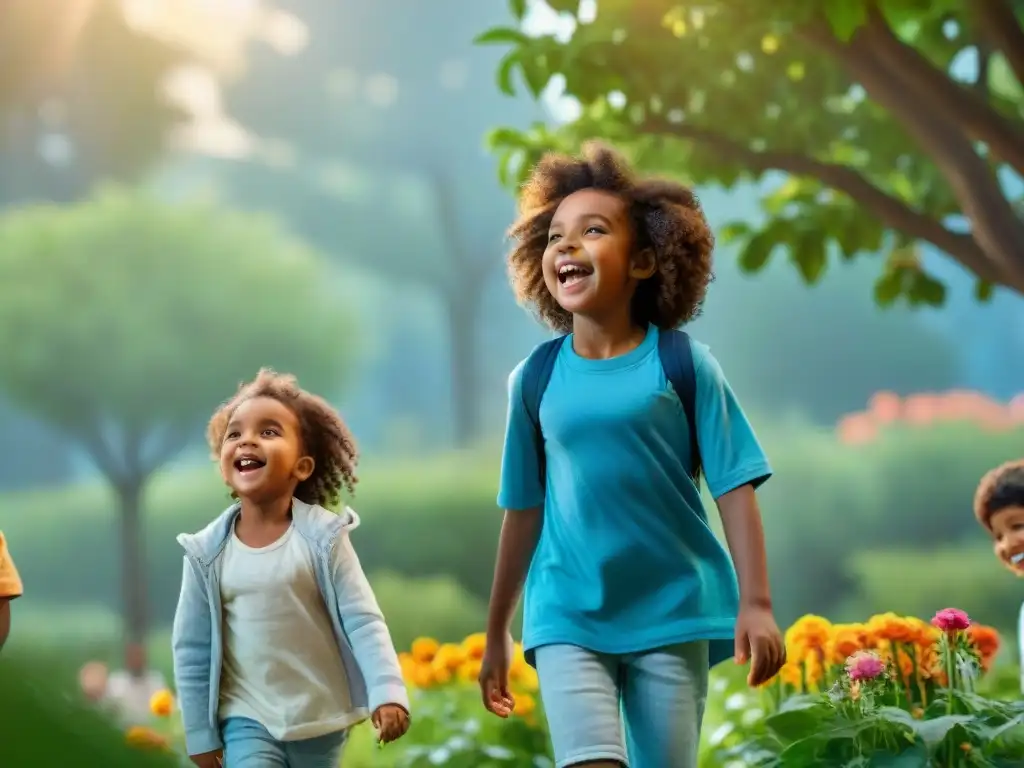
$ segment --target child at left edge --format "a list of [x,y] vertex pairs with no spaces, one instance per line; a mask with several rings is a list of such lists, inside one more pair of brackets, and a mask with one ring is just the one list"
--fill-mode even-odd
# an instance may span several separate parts
[[324,508],[337,501],[343,484],[352,493],[358,451],[347,427],[329,403],[299,388],[294,378],[264,369],[215,412],[208,427],[209,445],[236,502],[198,534],[177,537],[185,552],[182,584],[172,635],[174,668],[188,754],[198,768],[336,768],[350,729],[370,716],[382,744],[400,738],[409,727],[409,700],[390,633],[349,538],[360,519],[348,506],[338,515]]

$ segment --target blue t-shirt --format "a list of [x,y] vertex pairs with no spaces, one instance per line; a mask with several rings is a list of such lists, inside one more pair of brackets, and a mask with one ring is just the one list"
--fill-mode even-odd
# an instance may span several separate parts
[[[532,650],[546,644],[569,644],[604,653],[632,653],[699,639],[710,640],[712,665],[731,656],[738,603],[737,581],[729,555],[710,528],[697,488],[688,474],[690,441],[685,411],[665,375],[658,352],[658,328],[651,326],[640,346],[622,356],[599,360],[585,359],[574,352],[571,334],[561,348],[539,408],[546,451],[546,487],[542,487],[531,422],[521,398],[522,363],[511,373],[509,403],[498,504],[509,511],[544,506],[542,533],[526,579],[523,646],[532,659]],[[706,346],[694,342],[697,433],[706,484],[715,499],[745,484],[759,485],[772,474],[767,459],[718,364]]]

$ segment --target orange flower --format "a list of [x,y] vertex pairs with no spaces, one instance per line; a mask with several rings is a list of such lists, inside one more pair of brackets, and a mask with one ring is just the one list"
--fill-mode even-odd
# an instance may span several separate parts
[[819,654],[823,654],[831,638],[832,626],[830,622],[822,617],[808,614],[797,620],[786,633],[786,643],[787,649],[791,648],[801,656],[812,651]]
[[855,413],[843,417],[837,425],[837,433],[839,441],[843,444],[850,446],[859,446],[867,444],[875,440],[878,435],[878,426],[868,413]]
[[865,626],[861,624],[835,624],[832,629],[832,633],[828,643],[826,657],[830,663],[838,665],[844,664],[849,657],[858,651],[868,649],[870,638]]
[[466,637],[462,643],[462,647],[468,658],[475,659],[482,659],[486,646],[486,633],[476,633]]
[[152,695],[149,704],[151,712],[158,717],[166,717],[170,715],[173,710],[174,704],[174,696],[169,690],[164,689],[158,691]]
[[982,669],[988,671],[999,650],[1001,643],[1001,639],[998,632],[992,627],[976,624],[972,624],[967,631],[967,638],[976,650],[980,658]]
[[899,643],[913,643],[919,634],[914,624],[906,619],[891,612],[872,616],[867,623],[868,631],[875,639]]
[[881,391],[871,397],[869,401],[869,411],[877,422],[881,424],[889,424],[899,419],[901,410],[901,401],[898,395],[891,392]]
[[417,639],[412,643],[411,652],[413,657],[417,662],[424,663],[430,663],[440,648],[440,644],[435,640],[431,638],[422,637]]

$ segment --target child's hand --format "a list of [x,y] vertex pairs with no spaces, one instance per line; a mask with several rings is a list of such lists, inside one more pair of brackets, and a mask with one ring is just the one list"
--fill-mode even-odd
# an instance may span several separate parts
[[737,620],[735,638],[735,661],[741,664],[751,661],[751,666],[747,681],[749,686],[758,686],[768,681],[775,676],[786,660],[785,646],[783,638],[770,609],[754,606],[741,608]]
[[487,643],[478,680],[485,708],[499,717],[508,718],[514,710],[515,702],[509,690],[508,682],[513,646],[511,635],[507,633],[503,637],[495,638],[488,637]]
[[407,711],[401,706],[394,704],[383,704],[373,714],[371,720],[378,733],[378,741],[382,744],[397,740],[407,732],[409,725],[409,716]]
[[221,749],[209,752],[189,756],[191,760],[197,768],[220,768],[223,761],[223,754]]

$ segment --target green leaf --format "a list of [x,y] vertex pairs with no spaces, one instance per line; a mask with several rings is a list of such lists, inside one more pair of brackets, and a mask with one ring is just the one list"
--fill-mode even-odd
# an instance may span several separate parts
[[920,741],[897,755],[890,752],[879,752],[872,755],[867,764],[870,768],[919,768],[928,764],[928,752],[924,745]]
[[889,706],[880,707],[874,714],[878,719],[890,724],[905,726],[913,729],[917,721],[905,710],[895,707]]
[[946,294],[946,289],[944,284],[922,272],[916,272],[907,296],[913,304],[922,304],[935,307],[940,306],[945,302]]
[[749,237],[752,231],[750,225],[744,222],[738,221],[730,222],[719,228],[717,238],[721,242],[726,244]]
[[984,303],[988,302],[992,299],[994,292],[994,285],[991,283],[983,280],[979,280],[975,283],[974,290],[974,295],[977,301]]
[[535,57],[531,58],[523,58],[520,62],[524,79],[528,88],[535,99],[539,98],[550,79],[550,74],[546,66],[546,61],[541,57]]
[[838,39],[845,42],[851,38],[856,29],[867,22],[867,6],[865,0],[825,0],[823,10],[834,33]]
[[972,722],[975,717],[968,715],[946,715],[935,718],[924,720],[915,720],[914,730],[917,735],[930,750],[941,744],[953,728]]
[[755,235],[748,240],[739,254],[739,265],[742,271],[749,273],[756,273],[765,267],[768,262],[773,251],[778,243],[772,230],[765,229]]
[[518,20],[522,20],[526,14],[527,4],[526,0],[509,0],[509,9],[512,15]]
[[877,304],[882,307],[887,307],[892,305],[903,292],[903,276],[901,272],[896,270],[887,270],[876,280],[874,288],[874,297]]
[[500,91],[508,96],[516,96],[515,87],[513,81],[513,71],[520,63],[520,51],[514,50],[504,56],[499,64],[496,76],[497,85]]
[[480,45],[511,44],[522,45],[530,42],[530,38],[519,29],[507,27],[494,27],[482,33],[473,39],[473,44]]
[[790,258],[796,265],[803,280],[809,285],[816,283],[822,276],[827,265],[827,254],[825,241],[818,233],[813,231],[805,234],[799,239],[790,253]]
[[781,738],[788,741],[796,740],[818,731],[824,719],[824,705],[820,704],[787,710],[782,709],[764,720],[766,727]]

